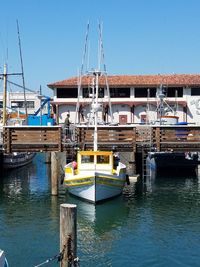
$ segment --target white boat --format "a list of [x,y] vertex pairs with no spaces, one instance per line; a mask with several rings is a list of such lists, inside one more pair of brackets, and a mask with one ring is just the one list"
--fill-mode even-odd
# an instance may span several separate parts
[[77,157],[77,165],[76,167],[73,161],[65,166],[65,177],[64,181],[65,185],[68,189],[69,193],[86,200],[94,203],[108,199],[117,196],[121,194],[126,180],[126,166],[119,161],[115,165],[116,161],[112,151],[79,151]]
[[[88,125],[93,127],[94,131],[93,136],[93,150],[78,151],[77,156],[77,162],[71,162],[65,166],[65,174],[64,183],[70,193],[87,201],[94,203],[101,201],[103,201],[121,194],[126,180],[126,166],[120,162],[119,158],[111,151],[98,151],[98,125],[102,123],[101,119],[103,114],[102,103],[99,103],[99,84],[98,84],[100,76],[105,76],[105,84],[107,88],[108,95],[109,97],[109,88],[104,64],[104,71],[94,70],[87,74],[91,84],[90,88],[91,108],[91,113],[88,120]],[[109,101],[111,120],[112,123],[112,113],[110,101]],[[79,110],[79,100],[78,98],[76,110]],[[103,47],[100,39],[100,50]],[[82,87],[79,83],[79,89]],[[103,53],[100,53],[101,56]]]
[[9,267],[7,260],[5,256],[5,252],[4,251],[0,249],[0,267]]

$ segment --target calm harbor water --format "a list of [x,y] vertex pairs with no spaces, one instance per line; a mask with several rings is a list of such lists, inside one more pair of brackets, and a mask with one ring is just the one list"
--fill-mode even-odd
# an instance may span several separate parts
[[[0,248],[5,250],[11,267],[32,267],[59,253],[59,204],[64,203],[72,203],[77,204],[78,210],[78,255],[80,259],[80,266],[137,266],[142,267],[149,266],[192,266],[200,266],[200,182],[198,178],[173,178],[167,177],[153,180],[145,185],[134,184],[126,190],[124,195],[100,205],[94,206],[71,197],[63,192],[59,197],[51,197],[50,190],[49,166],[44,164],[44,158],[43,154],[38,154],[31,165],[18,169],[6,174],[0,179]],[[59,266],[58,262],[54,261],[43,266]]]

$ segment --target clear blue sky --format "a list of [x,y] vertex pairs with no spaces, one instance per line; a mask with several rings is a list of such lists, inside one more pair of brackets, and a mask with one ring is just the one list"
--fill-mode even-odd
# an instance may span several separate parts
[[103,39],[106,65],[109,74],[142,74],[175,73],[200,73],[200,0],[194,0],[80,0],[1,0],[0,31],[0,71],[2,72],[4,63],[7,59],[10,72],[20,72],[20,65],[16,24],[16,18],[19,22],[23,56],[26,87],[35,90],[42,86],[43,92],[50,95],[52,91],[45,86],[50,83],[77,75],[77,71],[81,64],[87,23],[90,20],[90,50],[96,52],[98,35],[98,19],[103,20]]

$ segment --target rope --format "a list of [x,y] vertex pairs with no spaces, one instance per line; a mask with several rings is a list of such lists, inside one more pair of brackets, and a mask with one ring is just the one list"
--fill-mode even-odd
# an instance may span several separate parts
[[39,264],[34,266],[35,267],[39,267],[44,265],[52,261],[57,259],[58,262],[61,261],[60,256],[61,258],[61,253],[58,253],[60,254],[53,256],[55,257],[50,258],[43,262]]
[[78,257],[74,258],[73,253],[71,249],[71,244],[72,240],[70,234],[67,238],[67,240],[64,246],[63,247],[62,251],[58,254],[50,258],[39,264],[34,266],[35,267],[39,267],[44,265],[52,261],[57,260],[57,262],[61,262],[63,259],[64,253],[67,247],[68,249],[68,253],[67,258],[69,267],[70,266],[75,266],[73,267],[77,266],[78,267],[79,265],[79,259]]

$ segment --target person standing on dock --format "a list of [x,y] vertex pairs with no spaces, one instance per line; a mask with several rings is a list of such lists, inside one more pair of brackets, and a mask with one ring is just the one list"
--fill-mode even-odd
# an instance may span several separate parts
[[70,114],[68,113],[64,123],[64,126],[66,138],[69,137],[70,133],[70,128],[69,130],[70,126]]

